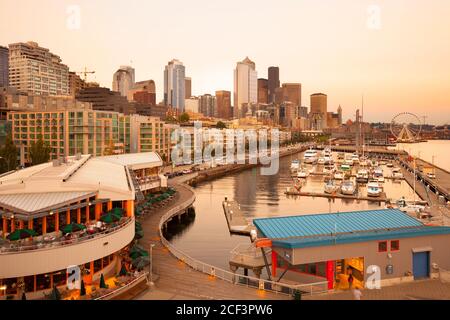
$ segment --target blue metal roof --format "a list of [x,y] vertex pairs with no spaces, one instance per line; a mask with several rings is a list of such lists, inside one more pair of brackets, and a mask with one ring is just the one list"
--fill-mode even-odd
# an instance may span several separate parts
[[305,237],[334,234],[339,233],[362,232],[385,229],[390,229],[407,228],[423,226],[423,224],[400,210],[391,209],[380,210],[358,211],[340,213],[324,214],[304,215],[272,218],[254,219],[253,222],[257,228],[265,237],[273,239],[279,239],[295,237]]
[[306,215],[257,219],[252,220],[254,224],[257,228],[264,236],[273,240],[273,245],[282,247],[291,248],[309,247],[356,242],[412,237],[439,234],[450,234],[450,227],[433,227],[427,226],[403,212],[395,209],[357,211],[341,213]]
[[401,229],[386,231],[375,231],[364,233],[359,233],[343,234],[334,236],[330,235],[326,236],[321,236],[306,238],[293,238],[285,240],[273,240],[273,247],[294,248],[302,248],[334,245],[351,243],[371,241],[408,238],[433,235],[450,234],[450,227],[443,227],[421,226],[423,227]]

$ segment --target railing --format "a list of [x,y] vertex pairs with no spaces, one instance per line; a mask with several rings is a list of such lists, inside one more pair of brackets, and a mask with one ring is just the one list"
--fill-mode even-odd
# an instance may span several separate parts
[[184,253],[171,244],[164,236],[162,231],[162,227],[165,222],[181,211],[193,204],[195,197],[193,189],[187,186],[182,186],[188,189],[194,194],[190,198],[179,205],[173,208],[161,217],[159,224],[159,231],[162,244],[170,251],[172,255],[193,269],[236,285],[239,285],[251,288],[273,292],[277,294],[293,295],[298,290],[305,294],[310,294],[310,295],[328,292],[328,282],[326,281],[306,284],[294,285],[285,284],[234,273],[197,260]]
[[81,243],[82,242],[98,238],[117,231],[123,228],[132,222],[134,218],[125,218],[117,225],[100,232],[83,236],[78,238],[64,240],[62,239],[58,239],[51,242],[47,242],[38,243],[30,245],[23,245],[23,246],[10,243],[8,248],[5,244],[0,246],[0,254],[18,253],[19,252],[33,250],[38,250],[59,247],[72,245]]
[[[248,257],[253,259],[258,258],[263,258],[263,254],[260,248],[256,248],[254,245],[249,246],[245,244],[239,244],[230,252],[231,254],[232,259],[243,256]],[[269,250],[266,250],[264,253],[265,256],[270,256],[270,255],[272,251],[269,247]]]
[[143,281],[143,278],[147,278],[148,272],[144,271],[143,271],[136,277],[132,281],[128,283],[123,286],[118,287],[114,290],[107,293],[99,297],[94,298],[93,300],[107,300],[112,298],[130,289],[142,281]]

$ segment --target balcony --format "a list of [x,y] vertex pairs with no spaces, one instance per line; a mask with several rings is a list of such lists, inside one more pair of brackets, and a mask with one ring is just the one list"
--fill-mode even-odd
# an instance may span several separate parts
[[1,278],[12,278],[38,274],[42,274],[65,269],[69,266],[74,265],[81,265],[117,252],[127,245],[133,240],[135,231],[135,222],[134,218],[125,218],[117,225],[93,234],[88,234],[68,240],[62,237],[58,239],[50,239],[50,242],[46,241],[29,245],[13,245],[8,246],[4,245],[0,246],[0,272]]

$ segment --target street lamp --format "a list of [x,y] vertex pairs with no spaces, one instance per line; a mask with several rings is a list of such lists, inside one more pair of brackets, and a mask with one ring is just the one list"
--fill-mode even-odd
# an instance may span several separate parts
[[153,272],[153,247],[155,247],[155,244],[150,244],[150,282],[150,286],[154,286],[153,279],[153,274],[152,276]]

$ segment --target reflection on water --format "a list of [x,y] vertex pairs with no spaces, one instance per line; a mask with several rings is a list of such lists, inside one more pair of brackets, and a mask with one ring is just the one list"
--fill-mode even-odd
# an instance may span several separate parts
[[450,161],[447,160],[450,158],[450,140],[431,140],[426,142],[410,144],[397,144],[397,146],[390,149],[395,149],[404,150],[410,154],[425,160],[431,163],[434,159],[434,164],[450,172]]
[[[192,225],[182,233],[175,235],[172,241],[178,247],[193,257],[211,264],[228,269],[228,261],[231,250],[239,244],[244,243],[250,244],[250,240],[246,237],[230,235],[222,207],[222,201],[227,197],[240,203],[242,210],[249,220],[255,217],[268,217],[350,211],[358,210],[379,209],[385,207],[376,202],[358,201],[352,200],[286,196],[284,193],[288,187],[292,187],[293,183],[290,170],[291,160],[299,156],[286,157],[280,160],[280,170],[277,175],[269,176],[262,176],[258,167],[216,180],[200,184],[195,188],[196,196],[195,208],[196,212],[196,218]],[[414,193],[405,181],[397,183],[387,179],[384,184],[385,190],[389,198],[397,199],[401,197],[412,198]],[[308,180],[307,187],[322,192],[323,188],[323,177],[315,176]]]

